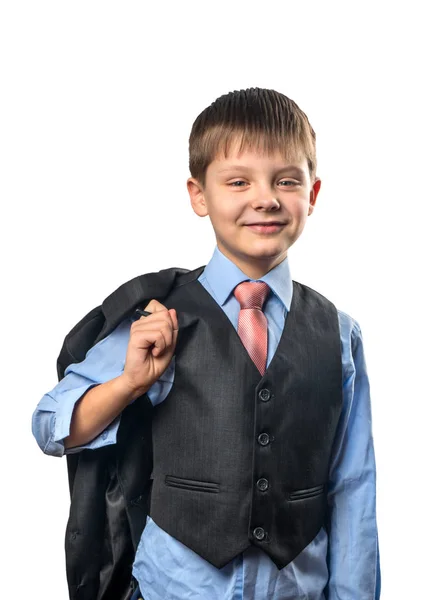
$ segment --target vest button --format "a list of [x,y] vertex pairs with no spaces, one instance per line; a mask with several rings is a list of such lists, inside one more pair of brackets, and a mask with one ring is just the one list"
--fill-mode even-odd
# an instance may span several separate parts
[[268,489],[269,485],[269,484],[268,480],[264,478],[260,478],[257,482],[257,486],[260,491],[265,491]]
[[270,436],[266,433],[263,433],[259,434],[258,438],[257,438],[260,445],[265,446],[269,444],[270,440]]
[[265,402],[269,401],[271,397],[271,393],[269,389],[264,388],[259,391],[259,398],[264,402]]
[[265,530],[263,528],[259,527],[258,527],[253,530],[253,534],[255,538],[259,541],[263,540],[265,538],[266,534]]

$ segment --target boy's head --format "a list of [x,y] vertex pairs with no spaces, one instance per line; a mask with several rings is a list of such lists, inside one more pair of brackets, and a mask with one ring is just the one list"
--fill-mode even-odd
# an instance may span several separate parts
[[[250,88],[221,96],[201,113],[194,122],[189,141],[189,165],[191,176],[187,183],[193,209],[199,217],[209,215],[216,236],[218,248],[250,277],[257,280],[284,259],[288,249],[302,233],[308,215],[312,213],[321,182],[316,176],[315,134],[306,116],[291,99],[273,90]],[[256,230],[250,224],[278,221],[282,224],[276,231]]]

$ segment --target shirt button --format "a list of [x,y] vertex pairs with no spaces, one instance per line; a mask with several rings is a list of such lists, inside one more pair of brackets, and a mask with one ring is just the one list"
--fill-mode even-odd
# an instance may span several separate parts
[[270,436],[266,433],[260,433],[258,437],[258,441],[260,445],[265,446],[269,444],[270,440]]
[[253,530],[253,534],[255,538],[259,541],[263,540],[265,538],[266,534],[265,530],[263,528],[259,527],[258,527]]
[[269,484],[268,480],[264,478],[260,478],[257,482],[257,486],[260,491],[265,491],[268,489],[269,485]]
[[108,431],[104,430],[106,431],[103,431],[102,435],[102,439],[105,440],[106,440],[106,439],[108,435]]
[[259,391],[259,398],[264,402],[265,402],[269,401],[271,397],[271,393],[269,389],[264,388]]

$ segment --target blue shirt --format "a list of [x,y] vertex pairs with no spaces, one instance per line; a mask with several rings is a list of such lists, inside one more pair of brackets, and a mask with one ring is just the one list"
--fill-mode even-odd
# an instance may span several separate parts
[[[361,331],[357,321],[338,309],[342,351],[343,385],[343,407],[336,435],[330,468],[328,499],[331,523],[330,538],[323,527],[314,540],[286,567],[279,570],[265,553],[255,547],[251,547],[220,570],[216,568],[162,530],[148,517],[137,551],[133,569],[144,599],[151,600],[267,600],[303,599],[308,600],[380,600],[380,574],[376,511],[376,474],[372,433],[370,396]],[[68,366],[63,379],[40,400],[32,418],[32,431],[41,449],[47,454],[57,456],[116,443],[116,439],[120,418],[115,419],[100,435],[86,445],[65,450],[62,440],[69,435],[70,422],[75,403],[92,387],[119,376],[123,371],[131,324],[137,316],[125,320],[109,335],[89,350],[82,362]],[[216,247],[212,257],[199,278],[200,282],[225,312],[233,326],[237,329],[240,306],[231,291],[242,281],[252,280]],[[268,323],[268,365],[275,353],[291,303],[293,289],[287,258],[260,279],[268,284],[272,291],[263,307]],[[147,393],[154,406],[166,399],[174,379],[174,356],[167,369]]]

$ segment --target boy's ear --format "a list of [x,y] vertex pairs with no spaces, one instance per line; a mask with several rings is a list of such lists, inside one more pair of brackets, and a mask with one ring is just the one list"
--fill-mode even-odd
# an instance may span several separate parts
[[320,178],[316,178],[312,186],[312,188],[310,194],[310,202],[308,210],[308,215],[311,215],[314,209],[316,202],[317,197],[320,190],[321,185],[321,181]]
[[197,179],[193,178],[189,178],[187,181],[187,186],[188,192],[190,196],[191,205],[195,213],[199,216],[203,217],[208,215],[208,210],[205,199],[204,192],[200,183]]

